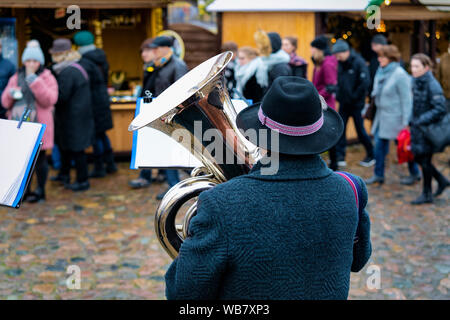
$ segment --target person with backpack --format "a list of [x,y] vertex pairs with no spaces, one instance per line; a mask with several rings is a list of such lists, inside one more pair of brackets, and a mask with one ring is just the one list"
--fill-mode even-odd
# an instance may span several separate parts
[[[52,67],[58,81],[59,95],[55,108],[55,139],[61,152],[62,161],[62,165],[58,175],[54,180],[62,181],[66,188],[75,191],[81,191],[89,189],[87,158],[84,150],[93,144],[95,130],[93,113],[91,103],[92,103],[89,77],[85,69],[78,63],[81,58],[80,54],[76,51],[72,49],[72,42],[68,39],[60,38],[55,40],[50,51],[54,65]],[[70,184],[70,170],[72,159],[75,163],[76,173],[76,181]]]

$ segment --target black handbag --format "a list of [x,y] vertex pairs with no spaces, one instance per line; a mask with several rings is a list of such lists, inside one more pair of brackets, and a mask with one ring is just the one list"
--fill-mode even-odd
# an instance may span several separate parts
[[430,142],[433,147],[433,152],[443,152],[446,146],[450,145],[450,114],[448,111],[445,116],[439,121],[425,126],[419,126],[420,130],[424,133],[426,139]]

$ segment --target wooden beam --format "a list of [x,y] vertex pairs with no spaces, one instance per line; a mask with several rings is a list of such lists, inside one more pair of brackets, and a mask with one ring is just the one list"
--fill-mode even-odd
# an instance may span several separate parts
[[[108,9],[131,8],[145,8],[166,7],[173,0],[129,0],[125,1],[121,0],[77,0],[76,3],[80,8],[91,9],[97,8],[100,9]],[[0,3],[0,7],[21,8],[54,8],[67,7],[74,4],[74,0],[38,0],[40,1],[32,0],[2,0]]]

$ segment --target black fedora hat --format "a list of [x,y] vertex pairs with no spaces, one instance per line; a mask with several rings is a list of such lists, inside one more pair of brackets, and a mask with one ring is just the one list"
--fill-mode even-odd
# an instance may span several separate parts
[[[284,76],[276,78],[261,102],[248,107],[240,112],[237,116],[236,123],[239,129],[246,131],[251,128],[256,130],[256,141],[249,140],[258,146],[279,153],[294,155],[306,155],[319,154],[336,145],[344,130],[343,121],[336,111],[326,105],[325,100],[320,96],[312,83],[303,78],[291,76]],[[271,132],[278,132],[278,146],[271,138]],[[260,129],[267,130],[265,136],[261,136]]]

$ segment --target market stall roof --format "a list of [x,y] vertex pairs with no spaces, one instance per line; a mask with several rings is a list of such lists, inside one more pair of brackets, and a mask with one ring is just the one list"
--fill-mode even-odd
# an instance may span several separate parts
[[286,12],[284,11],[305,12],[303,11],[318,12],[361,11],[363,11],[367,5],[368,1],[366,0],[317,0],[313,1],[307,0],[280,0],[276,1],[272,0],[216,0],[206,8],[207,10],[213,12],[228,12],[233,11],[244,12],[255,12],[268,11],[272,12],[279,11]]
[[0,7],[19,8],[57,8],[68,7],[71,5],[77,5],[81,8],[104,9],[127,8],[143,8],[162,7],[173,1],[171,0],[52,0],[0,0]]
[[431,10],[432,11],[441,11],[450,12],[450,1],[448,0],[419,0],[419,2],[427,7],[427,9]]

